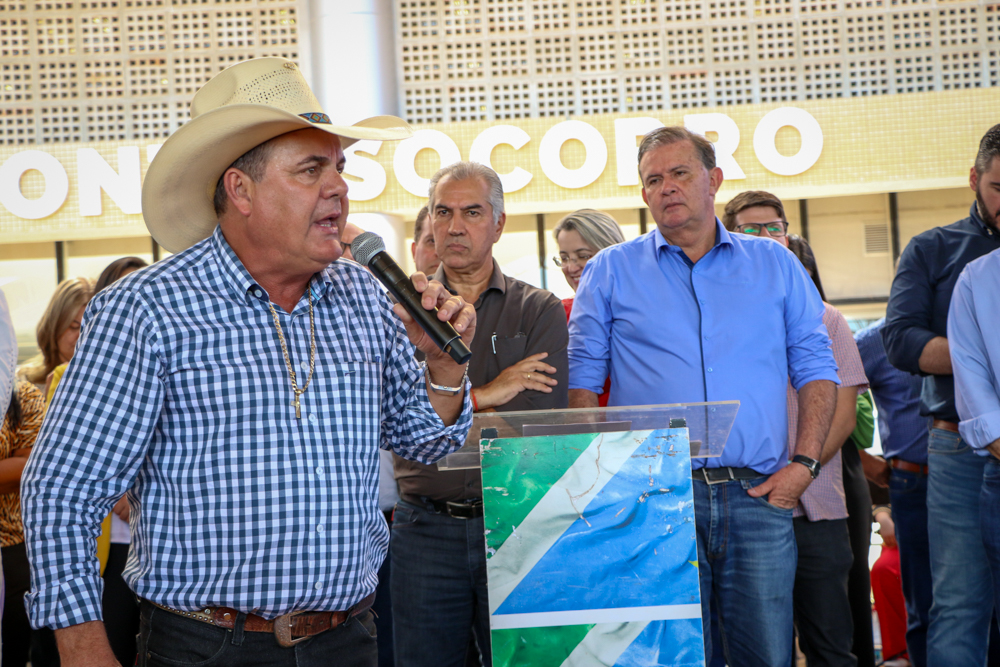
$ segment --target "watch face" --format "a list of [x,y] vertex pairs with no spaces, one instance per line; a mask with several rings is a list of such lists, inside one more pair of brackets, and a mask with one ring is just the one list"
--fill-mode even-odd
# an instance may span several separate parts
[[818,475],[821,467],[819,461],[810,458],[803,455],[798,455],[793,458],[793,462],[797,462],[802,464],[809,470],[812,477],[814,480]]

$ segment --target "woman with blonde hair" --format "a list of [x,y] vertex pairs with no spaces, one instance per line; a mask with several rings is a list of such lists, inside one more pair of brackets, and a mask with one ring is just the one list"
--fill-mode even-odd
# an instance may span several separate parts
[[94,293],[92,281],[88,278],[78,277],[63,281],[58,286],[36,329],[36,336],[40,353],[24,365],[22,372],[25,378],[43,390],[49,375],[57,366],[68,362],[72,358],[79,335],[84,309]]
[[[560,267],[569,285],[576,293],[585,264],[602,249],[625,241],[621,228],[613,218],[604,212],[591,209],[580,209],[562,218],[554,230],[554,236],[559,247],[559,255],[553,259],[556,266]],[[609,377],[599,398],[599,406],[606,407],[609,399],[610,381]],[[573,298],[562,300],[568,321],[572,312]]]

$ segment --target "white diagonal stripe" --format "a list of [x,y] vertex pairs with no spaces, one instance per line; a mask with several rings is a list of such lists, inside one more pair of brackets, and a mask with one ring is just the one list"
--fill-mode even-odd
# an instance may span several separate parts
[[552,627],[595,623],[604,624],[615,623],[646,622],[662,620],[675,620],[701,618],[701,604],[682,604],[676,605],[575,610],[552,612],[540,612],[509,614],[495,614],[490,617],[491,630],[541,627]]
[[630,432],[598,434],[587,448],[574,463],[548,491],[487,562],[489,584],[489,598],[491,615],[497,610],[521,581],[572,524],[581,517],[589,502],[597,495],[635,451],[648,437],[650,431],[635,431]]
[[640,621],[625,623],[604,623],[594,626],[563,662],[561,667],[613,667],[624,652],[635,640],[648,625],[648,621]]

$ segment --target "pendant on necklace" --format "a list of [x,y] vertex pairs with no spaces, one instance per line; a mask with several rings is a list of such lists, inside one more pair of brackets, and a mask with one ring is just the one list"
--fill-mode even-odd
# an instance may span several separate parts
[[301,415],[299,395],[296,393],[292,404],[295,409],[297,419],[301,419]]

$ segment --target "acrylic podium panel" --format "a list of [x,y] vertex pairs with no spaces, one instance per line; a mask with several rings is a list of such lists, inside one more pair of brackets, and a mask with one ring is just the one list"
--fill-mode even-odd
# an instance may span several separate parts
[[484,434],[481,446],[489,598],[493,659],[496,667],[626,666],[703,667],[704,657],[691,475],[691,456],[720,456],[739,405],[734,403],[495,414],[477,424]]
[[691,458],[707,458],[720,456],[739,408],[739,401],[717,402],[536,411],[476,413],[465,446],[440,460],[437,465],[440,470],[454,470],[480,467],[480,442],[483,430],[495,429],[497,437],[524,437],[549,433],[590,432],[606,432],[626,430],[649,430],[669,427],[671,420],[684,420],[689,431]]

